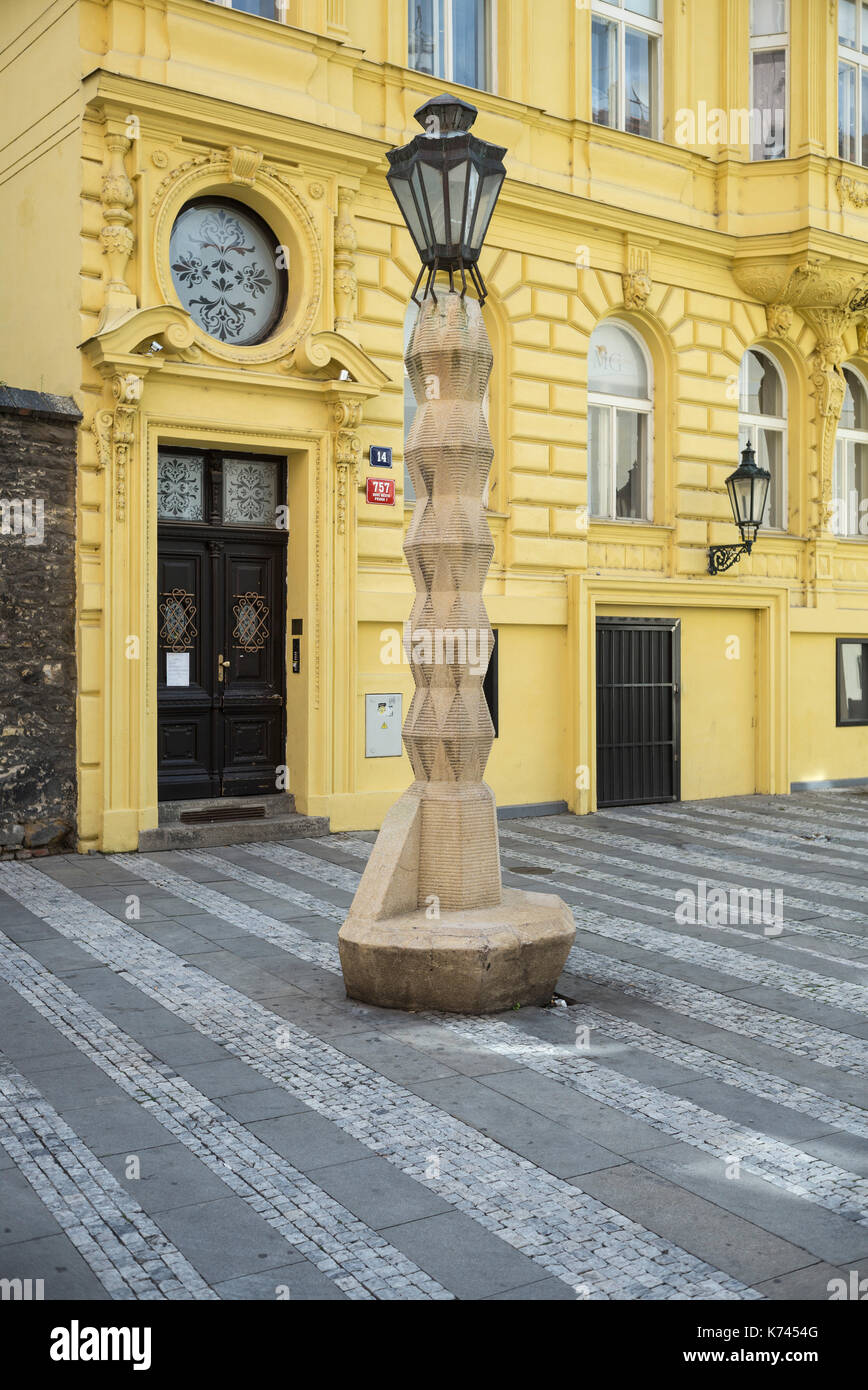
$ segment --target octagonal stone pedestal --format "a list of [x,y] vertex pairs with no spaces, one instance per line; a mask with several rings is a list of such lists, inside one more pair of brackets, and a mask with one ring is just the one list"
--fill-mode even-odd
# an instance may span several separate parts
[[409,1010],[429,1009],[472,1014],[495,1012],[519,1005],[548,1005],[574,939],[575,927],[570,911],[557,896],[505,889],[497,906],[441,911],[439,919],[428,920],[424,909],[379,920],[352,913],[339,934],[340,957],[348,996],[376,1006]]

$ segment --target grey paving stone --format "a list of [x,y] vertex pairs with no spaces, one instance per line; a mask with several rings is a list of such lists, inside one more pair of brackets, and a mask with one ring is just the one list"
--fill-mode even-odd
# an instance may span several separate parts
[[576,1180],[578,1185],[643,1225],[747,1283],[753,1283],[803,1267],[812,1257],[795,1245],[693,1193],[633,1161],[593,1173]]
[[122,1097],[100,1098],[73,1106],[57,1106],[63,1118],[90,1149],[99,1157],[122,1150],[128,1153],[138,1153],[147,1148],[165,1145],[172,1138],[163,1126],[130,1098]]
[[426,1081],[456,1075],[457,1071],[439,1057],[433,1057],[382,1030],[369,1028],[370,1018],[366,1016],[359,1020],[360,1030],[333,1035],[340,1050],[364,1062],[383,1075],[402,1083]]
[[425,1186],[406,1175],[396,1171],[393,1165],[380,1158],[367,1156],[353,1161],[312,1169],[309,1174],[317,1184],[371,1227],[380,1230],[429,1216],[451,1211],[449,1204]]
[[102,1161],[118,1180],[135,1198],[144,1211],[153,1214],[179,1207],[195,1205],[214,1199],[224,1198],[230,1195],[226,1185],[181,1143],[168,1143],[146,1149],[139,1155],[140,1176],[134,1179],[127,1177],[130,1155],[128,1151],[103,1156]]
[[[587,1137],[589,1133],[604,1134],[603,1128],[588,1129],[583,1133],[549,1118],[512,1096],[502,1094],[475,1078],[463,1076],[412,1084],[413,1090],[442,1109],[469,1123],[491,1138],[557,1176],[567,1178],[618,1162],[618,1154]],[[539,1082],[541,1077],[527,1072],[529,1081]],[[647,1141],[650,1131],[642,1125],[642,1138]],[[517,1072],[507,1074],[514,1079]]]
[[63,1233],[28,1239],[15,1244],[0,1247],[0,1278],[43,1279],[45,1301],[69,1300],[82,1301],[110,1301],[110,1295],[68,1238]]
[[569,1285],[556,1278],[547,1278],[528,1285],[487,1296],[484,1301],[575,1301],[579,1296]]
[[308,1110],[303,1112],[299,1111],[280,1117],[251,1122],[249,1129],[302,1172],[309,1173],[328,1165],[369,1157],[369,1150],[324,1117]]
[[177,1061],[173,1064],[176,1070],[207,1096],[215,1098],[265,1089],[270,1083],[258,1072],[232,1056],[226,1056],[220,1061]]
[[718,1162],[681,1142],[636,1156],[636,1161],[674,1182],[782,1238],[790,1241],[816,1258],[836,1262],[868,1256],[868,1229],[811,1203],[789,1194],[744,1171],[738,1179],[727,1179],[725,1175],[726,1155]]
[[671,1088],[673,1092],[721,1115],[725,1115],[750,1128],[792,1142],[799,1141],[799,1148],[806,1148],[804,1141],[817,1138],[829,1132],[829,1125],[781,1105],[774,1104],[764,1098],[752,1095],[750,1091],[727,1085],[717,1080],[703,1079],[686,1084]]
[[239,1197],[230,1197],[200,1202],[161,1212],[154,1220],[210,1285],[284,1266],[292,1262],[292,1250],[288,1243]]
[[221,1108],[242,1122],[248,1124],[253,1121],[276,1118],[285,1115],[310,1111],[305,1103],[282,1088],[268,1086],[259,1090],[246,1092],[240,1092],[229,1096],[221,1097]]
[[[35,1192],[28,1181],[18,1170],[5,1171],[0,1188],[0,1245],[9,1246],[34,1238],[61,1234],[62,1229]],[[8,1254],[4,1259],[4,1263],[9,1259]]]
[[464,1215],[453,1212],[447,1215],[432,1216],[389,1228],[389,1240],[460,1299],[478,1299],[533,1283],[546,1277],[545,1272],[526,1256],[514,1250]]
[[[553,1080],[525,1068],[497,1075],[489,1074],[483,1079],[487,1087],[513,1099],[539,1115],[555,1121],[580,1138],[593,1135],[595,1140],[605,1141],[605,1150],[611,1155],[610,1162],[654,1147],[667,1145],[667,1137],[647,1124],[572,1090]],[[580,1173],[582,1169],[577,1167],[570,1176]]]
[[757,1283],[755,1287],[769,1300],[806,1301],[826,1302],[830,1299],[829,1280],[846,1277],[846,1273],[823,1261],[819,1261],[804,1268]]
[[[328,1276],[322,1273],[309,1261],[303,1258],[296,1263],[218,1283],[214,1287],[222,1300],[284,1301],[287,1297],[285,1290],[289,1291],[288,1301],[346,1301],[347,1296]],[[279,1305],[276,1314],[280,1315]]]

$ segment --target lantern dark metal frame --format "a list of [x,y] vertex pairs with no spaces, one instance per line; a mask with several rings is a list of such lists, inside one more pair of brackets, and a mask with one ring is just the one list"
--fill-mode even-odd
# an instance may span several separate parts
[[[742,537],[742,544],[710,546],[708,552],[708,573],[712,575],[724,572],[740,559],[742,554],[750,554],[759,531],[766,504],[771,478],[769,471],[756,465],[753,447],[749,441],[742,452],[740,466],[725,480],[734,518]],[[740,511],[738,484],[751,483],[751,507],[748,515],[742,516]]]
[[[466,293],[468,276],[483,304],[487,291],[477,263],[506,172],[503,159],[507,149],[485,142],[469,132],[478,112],[476,107],[456,96],[443,95],[424,102],[413,115],[426,132],[416,136],[406,145],[387,153],[390,169],[386,177],[423,264],[410,297],[418,304],[417,290],[427,273],[422,299],[430,293],[436,302],[435,281],[438,271],[448,271],[450,290],[455,288],[455,272],[460,272],[462,299]],[[460,196],[460,220],[450,205],[454,196]],[[461,188],[454,175],[464,164],[466,171]],[[431,208],[434,196],[442,197],[442,205]],[[438,238],[438,222],[442,216],[443,239]],[[453,223],[459,228],[458,239],[453,239]]]

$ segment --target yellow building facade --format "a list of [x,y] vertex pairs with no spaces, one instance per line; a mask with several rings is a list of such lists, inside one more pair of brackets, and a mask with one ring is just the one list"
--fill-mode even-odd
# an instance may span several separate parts
[[[375,827],[412,775],[406,756],[366,757],[366,696],[411,696],[411,678],[390,637],[409,617],[413,588],[401,546],[410,513],[403,482],[405,312],[419,261],[385,183],[386,152],[414,134],[413,111],[428,97],[453,89],[480,108],[475,133],[507,148],[507,176],[482,255],[494,368],[488,407],[495,457],[487,502],[495,552],[485,594],[497,646],[496,738],[486,774],[500,807],[597,809],[606,721],[632,720],[648,757],[662,741],[680,799],[785,791],[804,784],[868,781],[868,534],[862,533],[862,379],[868,380],[868,176],[847,144],[847,15],[824,0],[792,0],[774,8],[776,29],[745,0],[640,0],[631,6],[571,0],[496,0],[472,8],[478,87],[467,87],[459,0],[432,8],[399,0],[288,0],[267,17],[203,0],[10,0],[0,14],[4,60],[2,241],[5,251],[0,377],[12,385],[72,396],[82,411],[78,453],[77,688],[80,849],[128,850],[159,823],[167,616],[158,492],[161,458],[214,459],[225,490],[230,460],[274,460],[284,539],[271,607],[282,604],[276,695],[284,712],[275,764],[301,812],[328,817],[333,830]],[[249,341],[227,341],[186,307],[172,242],[187,208],[240,209],[276,250],[283,289],[266,330]],[[724,574],[708,574],[708,545],[737,541],[724,482],[752,428],[774,460],[775,517],[750,553]],[[621,694],[605,722],[599,713],[620,632],[668,637],[666,671],[612,677]],[[780,157],[761,157],[764,127],[749,117],[773,67]],[[664,685],[664,728],[646,728],[628,688]],[[394,481],[395,506],[368,500],[367,480]],[[626,392],[605,375],[623,371],[633,343],[638,374]],[[637,114],[629,63],[637,61],[649,88]],[[371,449],[392,449],[391,472],[371,463]],[[189,608],[196,631],[214,618]],[[767,375],[751,397],[750,369]]]

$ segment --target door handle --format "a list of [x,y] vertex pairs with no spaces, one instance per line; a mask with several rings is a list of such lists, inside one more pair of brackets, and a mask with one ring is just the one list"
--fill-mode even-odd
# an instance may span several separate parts
[[224,659],[222,653],[219,653],[217,660],[217,679],[219,683],[223,683],[225,678],[224,672],[226,667],[230,666],[230,659]]

